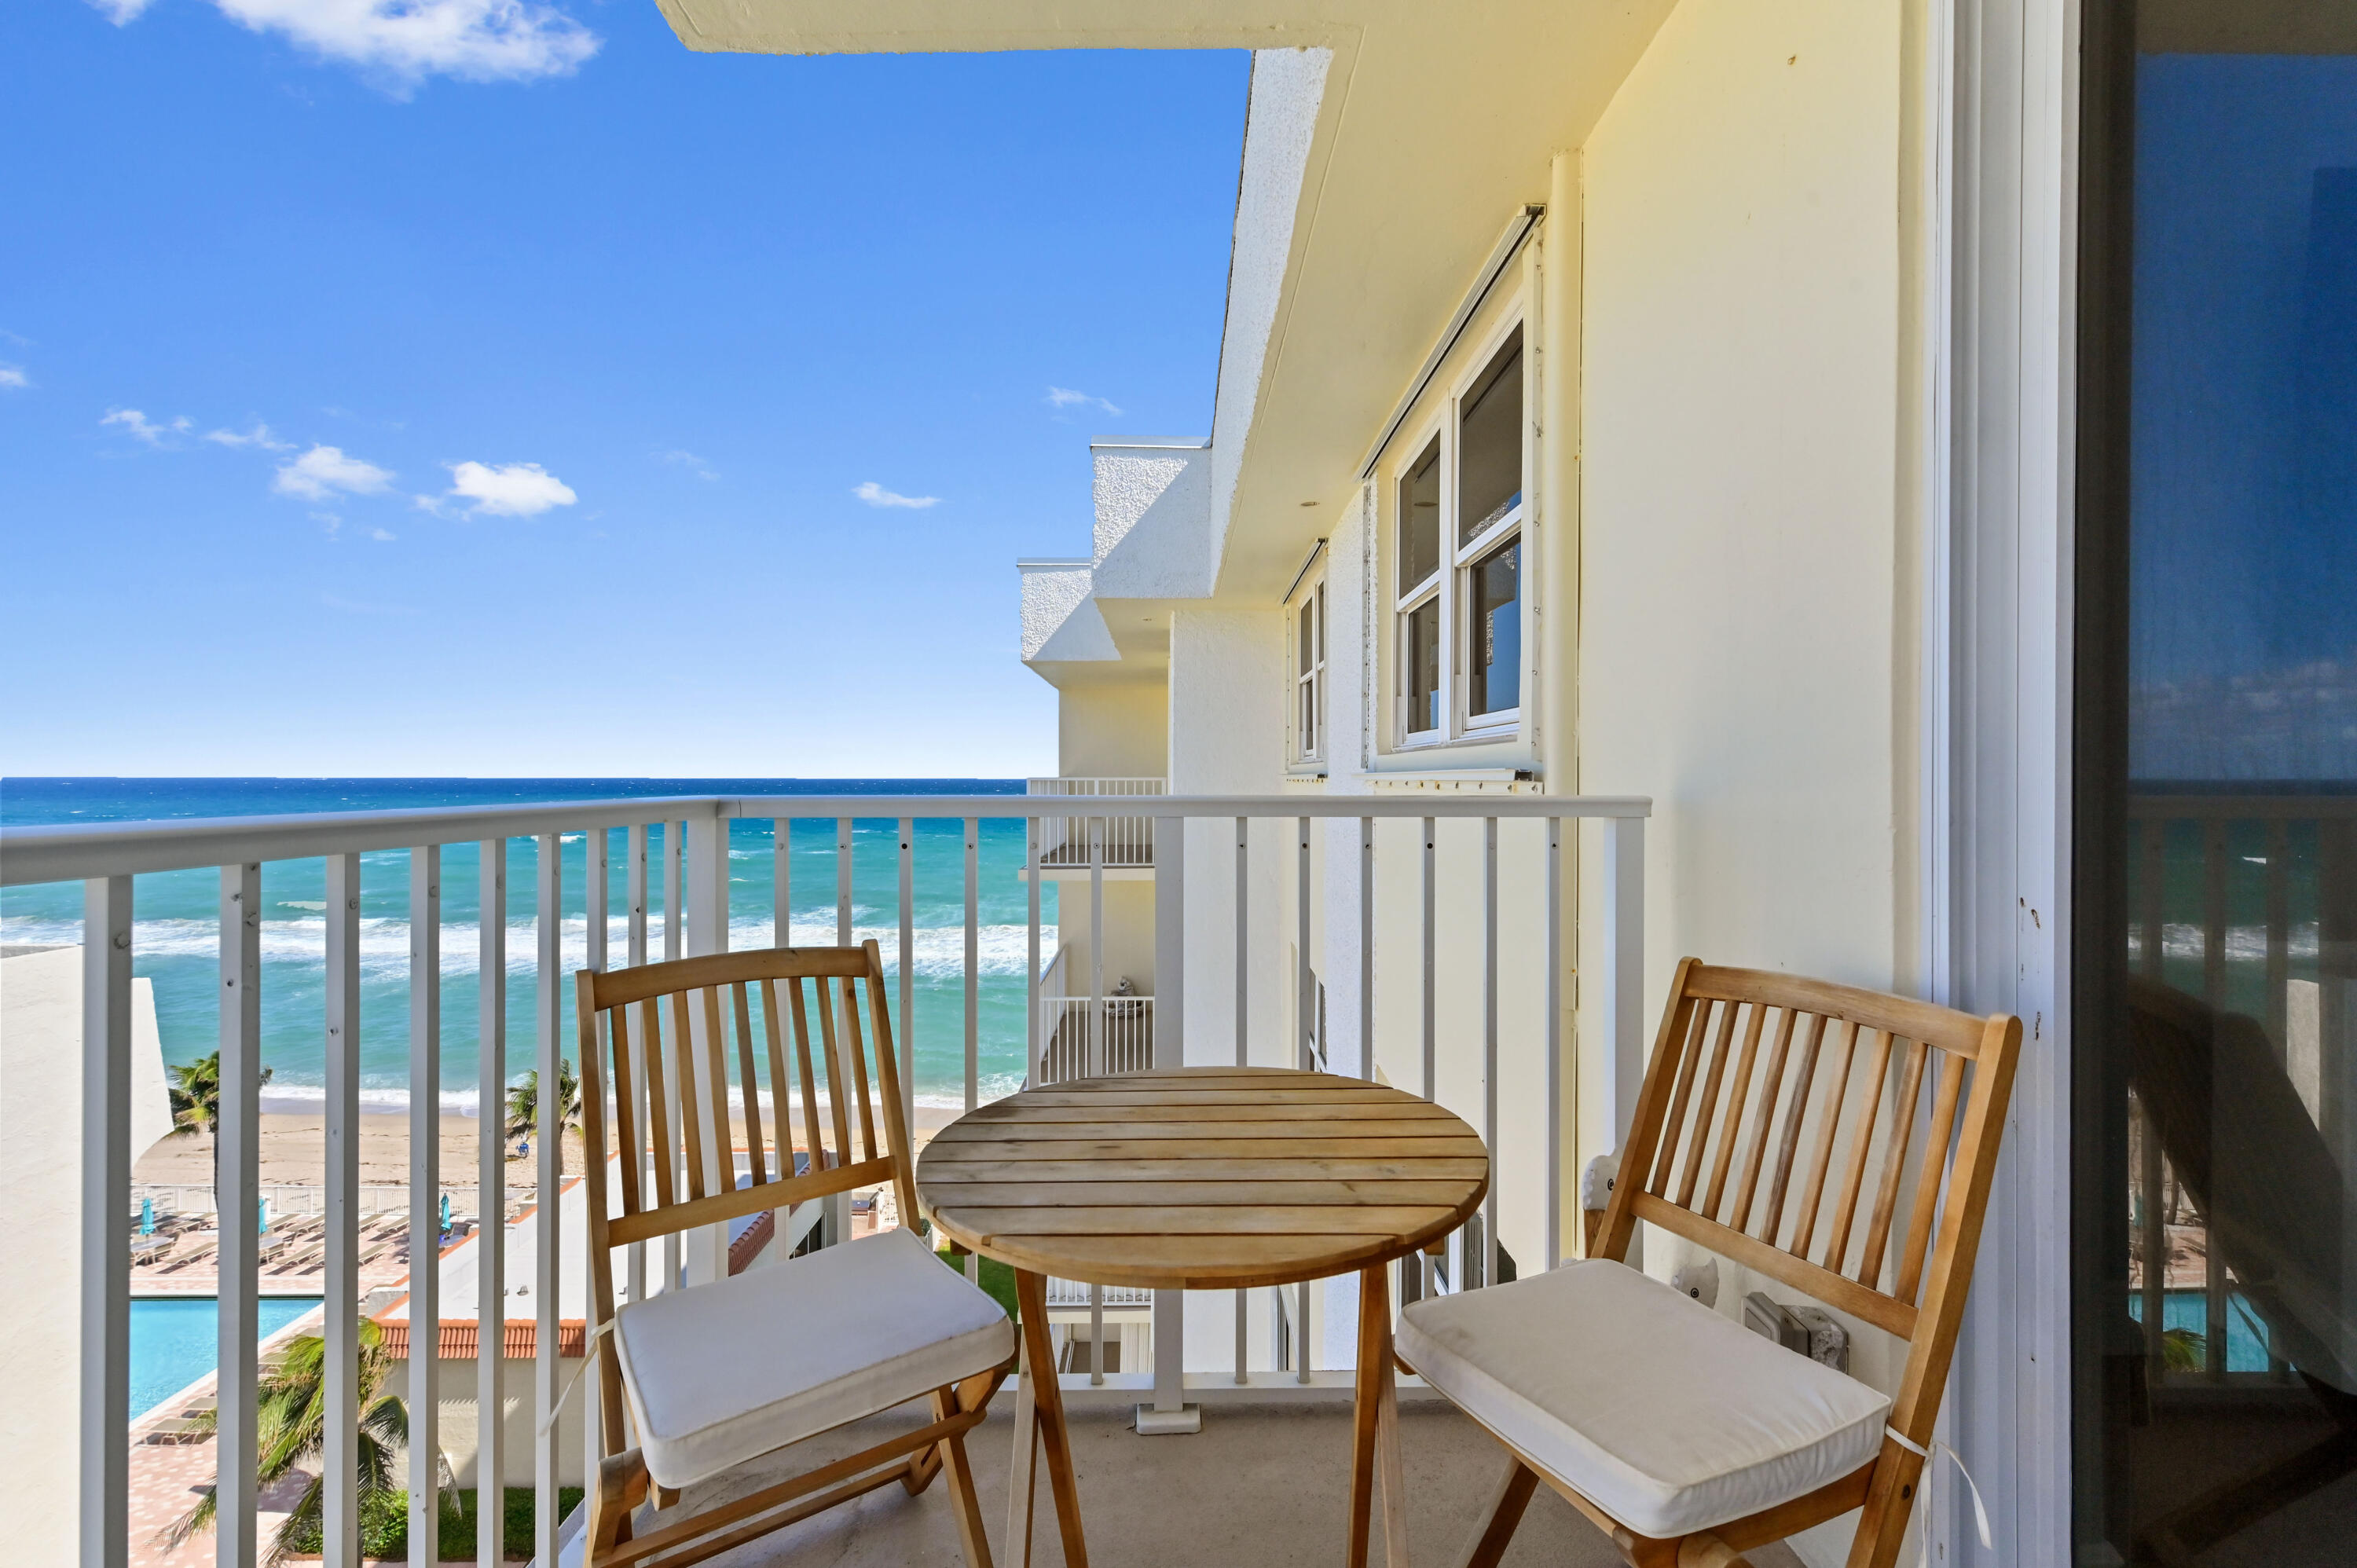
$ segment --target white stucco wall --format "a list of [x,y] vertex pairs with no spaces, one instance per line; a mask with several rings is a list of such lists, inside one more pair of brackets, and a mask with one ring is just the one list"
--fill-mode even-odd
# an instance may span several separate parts
[[1044,561],[1018,563],[1022,586],[1020,615],[1021,656],[1025,661],[1117,661],[1120,654],[1092,596],[1092,567],[1088,562]]
[[1092,451],[1095,593],[1113,598],[1180,598],[1206,596],[1211,589],[1211,455],[1208,442],[1092,443]]
[[[1591,793],[1651,793],[1657,804],[1648,832],[1647,1026],[1683,954],[1890,988],[1904,980],[1899,887],[1915,828],[1903,811],[1915,735],[1900,659],[1903,511],[1900,503],[1901,11],[1872,0],[1683,0],[1611,104],[1585,148],[1580,786]],[[1752,1282],[1724,1269],[1719,1309],[1733,1312]],[[1858,1369],[1872,1380],[1891,1370],[1866,1349]],[[1796,1542],[1812,1561],[1828,1561],[1824,1540]],[[1583,1022],[1593,1025],[1598,993],[1583,993]]]
[[[10,1560],[29,1563],[71,1563],[79,1552],[77,1511],[56,1501],[77,1496],[81,1336],[82,1132],[82,951],[77,946],[0,959],[0,1388],[6,1389],[5,1419],[0,1419],[0,1509],[10,1519]],[[170,1116],[151,980],[134,979],[132,1023],[133,1160],[169,1133]]]

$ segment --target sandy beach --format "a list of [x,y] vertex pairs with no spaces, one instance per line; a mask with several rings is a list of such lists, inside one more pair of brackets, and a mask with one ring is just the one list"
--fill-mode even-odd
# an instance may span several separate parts
[[[265,1112],[261,1116],[260,1180],[263,1185],[315,1185],[324,1180],[325,1116],[320,1112]],[[409,1179],[409,1118],[404,1114],[364,1114],[359,1118],[361,1181],[365,1186],[404,1186]],[[212,1172],[211,1139],[201,1133],[164,1138],[136,1163],[135,1183],[209,1187]],[[449,1186],[471,1186],[476,1169],[481,1121],[455,1113],[440,1119],[440,1156],[443,1179]],[[961,1113],[952,1109],[919,1106],[910,1137],[918,1148]],[[508,1186],[529,1186],[533,1178],[533,1161],[511,1158]],[[565,1169],[577,1173],[581,1168],[580,1147],[569,1139]],[[831,1130],[823,1140],[832,1147]]]

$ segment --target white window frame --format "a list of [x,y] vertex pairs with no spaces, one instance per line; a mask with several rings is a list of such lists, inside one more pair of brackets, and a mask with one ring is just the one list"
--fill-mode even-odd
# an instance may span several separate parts
[[[1286,668],[1292,686],[1288,723],[1291,763],[1300,768],[1322,768],[1328,755],[1331,736],[1329,671],[1331,634],[1327,591],[1328,575],[1320,553],[1319,568],[1298,587],[1286,605]],[[1310,648],[1304,668],[1302,615],[1306,608],[1311,614]]]
[[[1534,446],[1530,414],[1536,399],[1526,304],[1512,301],[1449,381],[1438,405],[1397,448],[1404,456],[1390,467],[1383,490],[1390,581],[1389,675],[1392,752],[1520,739],[1529,693],[1535,678],[1532,554]],[[1522,338],[1521,499],[1506,514],[1469,542],[1459,538],[1458,460],[1465,401],[1511,338]],[[1472,569],[1509,540],[1521,542],[1517,606],[1523,624],[1517,705],[1476,714],[1469,711]],[[1413,584],[1400,583],[1403,498],[1407,476],[1437,441],[1439,450],[1439,564],[1434,574]],[[1439,608],[1441,726],[1414,730],[1409,689],[1411,614],[1437,599]]]

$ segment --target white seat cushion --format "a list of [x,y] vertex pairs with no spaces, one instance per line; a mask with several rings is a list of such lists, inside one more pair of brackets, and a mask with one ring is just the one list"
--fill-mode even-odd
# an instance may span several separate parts
[[1405,1308],[1396,1341],[1401,1354],[1424,1378],[1515,1449],[1641,1535],[1675,1538],[1791,1500],[1852,1472],[1876,1456],[1891,1401],[1860,1382],[1780,1346],[1635,1270],[1610,1261],[1583,1261],[1513,1283],[1418,1302]]
[[685,1487],[779,1446],[878,1412],[1006,1362],[1015,1350],[1014,1326],[998,1303],[938,1259],[908,1229],[897,1229],[695,1288],[662,1294],[619,1309],[613,1336],[642,1454],[652,1479],[668,1487]]

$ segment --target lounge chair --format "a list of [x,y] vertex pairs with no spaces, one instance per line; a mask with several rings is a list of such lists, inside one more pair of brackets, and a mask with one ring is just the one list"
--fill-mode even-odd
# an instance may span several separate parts
[[[1890,1568],[1904,1537],[1960,1325],[2020,1041],[2018,1018],[1979,1017],[1899,997],[1781,974],[1707,967],[1690,958],[1680,963],[1600,1233],[1589,1258],[1525,1280],[1416,1302],[1402,1312],[1398,1356],[1492,1434],[1511,1455],[1505,1477],[1459,1561],[1473,1568],[1496,1564],[1538,1483],[1544,1482],[1605,1530],[1636,1568],[1729,1568],[1747,1551],[1862,1508],[1847,1561],[1852,1568]],[[1624,1263],[1640,1219],[1907,1340],[1908,1356],[1895,1399],[1766,1338]],[[1925,1089],[1932,1092],[1929,1133],[1915,1136]]]

